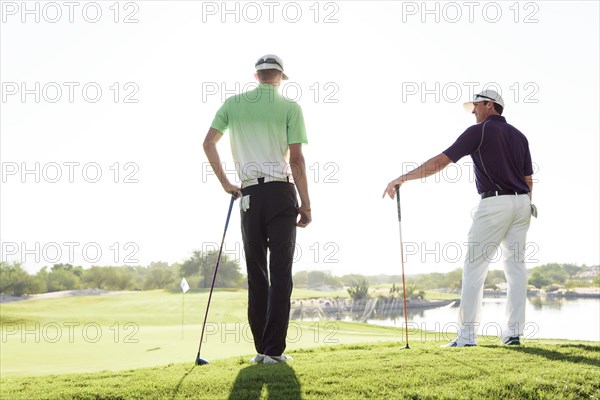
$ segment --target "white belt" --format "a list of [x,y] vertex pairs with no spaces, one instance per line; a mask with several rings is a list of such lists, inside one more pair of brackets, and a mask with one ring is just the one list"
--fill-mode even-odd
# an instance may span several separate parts
[[290,182],[290,178],[288,177],[284,178],[280,178],[265,176],[267,177],[254,178],[249,180],[243,181],[241,185],[242,189],[259,184],[260,183],[281,182]]

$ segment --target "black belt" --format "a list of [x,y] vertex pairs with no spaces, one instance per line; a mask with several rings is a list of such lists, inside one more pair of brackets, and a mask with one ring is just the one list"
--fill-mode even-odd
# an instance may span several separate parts
[[527,192],[520,192],[509,190],[502,190],[498,191],[489,191],[481,193],[481,199],[483,199],[494,196],[511,195],[520,195],[529,193]]
[[[286,177],[285,180],[280,179],[276,179],[268,181],[267,183],[274,182],[288,182],[290,181],[289,177]],[[265,182],[265,178],[263,177],[258,177],[257,180],[258,184],[264,184]]]

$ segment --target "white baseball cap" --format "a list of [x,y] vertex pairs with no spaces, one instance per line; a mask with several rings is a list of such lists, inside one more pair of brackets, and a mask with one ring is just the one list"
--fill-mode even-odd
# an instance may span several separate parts
[[504,108],[504,102],[501,96],[495,90],[486,89],[479,93],[474,95],[472,101],[464,103],[464,107],[467,112],[472,112],[474,108],[474,103],[486,101],[490,101],[494,102],[498,104]]
[[283,72],[283,79],[288,81],[288,76],[284,72],[283,62],[281,58],[276,55],[272,54],[268,54],[263,56],[256,62],[255,67],[257,71],[260,70],[275,69]]

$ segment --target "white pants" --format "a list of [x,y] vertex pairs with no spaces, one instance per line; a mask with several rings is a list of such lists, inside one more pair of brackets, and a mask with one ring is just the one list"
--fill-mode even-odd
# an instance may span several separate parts
[[494,260],[502,260],[508,285],[506,312],[506,320],[500,325],[501,331],[500,336],[503,341],[512,336],[522,336],[525,319],[525,313],[527,286],[527,273],[524,261],[524,254],[526,243],[526,235],[530,224],[531,212],[530,199],[528,195],[504,195],[482,199],[474,215],[472,225],[468,235],[468,247],[467,256],[464,263],[461,299],[458,318],[459,330],[458,341],[476,344],[476,334],[480,319],[484,284],[490,262]]

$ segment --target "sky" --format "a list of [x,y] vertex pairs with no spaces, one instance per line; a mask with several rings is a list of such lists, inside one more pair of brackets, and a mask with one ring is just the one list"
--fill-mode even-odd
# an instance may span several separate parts
[[[600,264],[599,65],[599,5],[598,1],[448,2],[376,1],[220,2],[181,1],[79,2],[1,2],[0,51],[1,102],[0,107],[0,237],[2,261],[19,261],[31,272],[60,262],[78,265],[147,265],[154,261],[182,262],[196,250],[216,250],[222,235],[229,202],[207,162],[201,145],[213,118],[225,98],[255,87],[254,64],[261,55],[274,53],[282,57],[289,80],[279,90],[302,106],[309,143],[304,148],[314,221],[298,234],[294,270],[323,270],[336,274],[399,274],[401,270],[399,227],[395,201],[380,198],[387,183],[447,148],[476,119],[461,107],[476,92],[489,87],[501,91],[505,101],[504,117],[528,137],[535,170],[533,200],[539,211],[539,219],[532,219],[525,256],[527,268],[552,262],[594,265]],[[448,272],[462,266],[472,211],[478,202],[471,160],[467,156],[437,176],[401,186],[402,227],[406,274]],[[237,202],[225,242],[224,253],[244,264]],[[227,132],[217,146],[232,181],[236,181]],[[498,261],[491,268],[503,268]]]

